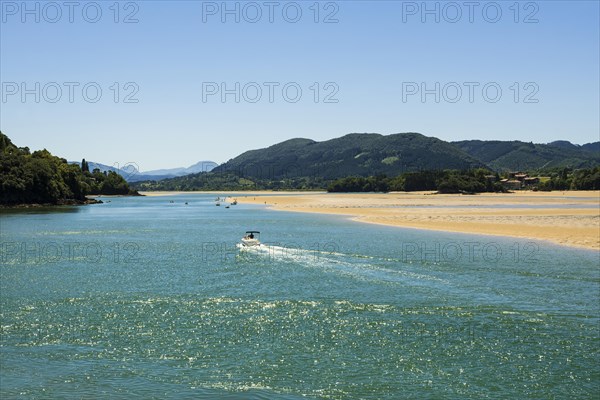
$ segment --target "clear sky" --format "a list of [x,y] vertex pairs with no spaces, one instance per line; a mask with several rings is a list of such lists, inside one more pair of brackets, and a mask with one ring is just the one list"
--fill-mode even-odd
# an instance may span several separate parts
[[247,150],[264,147],[297,136],[321,141],[354,132],[398,133],[412,131],[447,140],[484,139],[520,140],[541,143],[562,139],[581,144],[599,140],[599,47],[599,1],[475,1],[439,2],[373,1],[259,1],[255,2],[153,1],[116,2],[112,1],[1,1],[0,41],[0,129],[18,145],[47,150],[70,160],[86,159],[111,165],[133,162],[142,170],[187,166],[201,160],[224,162]]

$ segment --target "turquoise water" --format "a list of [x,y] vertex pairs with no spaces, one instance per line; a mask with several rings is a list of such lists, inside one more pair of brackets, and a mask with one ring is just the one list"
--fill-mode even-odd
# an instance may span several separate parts
[[[159,197],[115,198],[105,204],[81,207],[9,211],[1,215],[0,280],[0,398],[163,398],[288,399],[311,398],[345,399],[426,398],[593,398],[600,390],[599,324],[600,282],[599,253],[516,239],[428,232],[356,223],[339,217],[271,211],[261,206],[239,204],[228,209],[214,206],[213,195],[196,194]],[[235,246],[246,229],[260,230],[266,250],[241,253]]]

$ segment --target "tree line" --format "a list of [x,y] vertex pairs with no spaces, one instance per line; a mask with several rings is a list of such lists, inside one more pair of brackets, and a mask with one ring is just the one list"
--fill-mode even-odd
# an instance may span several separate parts
[[[378,192],[401,191],[436,191],[440,193],[472,193],[495,192],[506,192],[507,190],[501,183],[499,174],[485,169],[481,168],[466,171],[454,170],[433,170],[404,173],[395,177],[388,177],[384,175],[361,177],[354,176],[338,179],[329,184],[327,188],[328,192]],[[532,186],[531,189],[547,191],[552,190],[600,190],[600,166],[592,168],[575,169],[567,168],[545,172],[548,176],[540,182]]]
[[441,193],[469,193],[492,192],[505,192],[506,190],[499,182],[499,176],[485,169],[480,168],[466,171],[452,170],[435,170],[411,172],[404,173],[395,177],[388,177],[384,175],[366,177],[348,177],[339,179],[331,183],[326,189],[330,192],[378,192],[401,191],[437,191]]
[[600,166],[592,168],[577,169],[567,168],[557,169],[549,171],[549,179],[539,184],[538,189],[543,191],[560,190],[600,190]]
[[[325,189],[330,192],[378,192],[401,191],[437,191],[441,193],[464,193],[505,192],[509,191],[500,183],[501,175],[484,168],[467,170],[428,170],[404,173],[390,178],[384,174],[366,177],[352,176],[331,180],[327,180],[320,177],[300,177],[280,179],[264,179],[228,172],[205,172],[157,181],[136,182],[131,184],[135,189],[148,191],[157,190],[176,191],[209,190],[321,190]],[[528,188],[535,190],[600,190],[600,167],[586,169],[564,169],[549,171],[537,171],[536,174],[549,175],[540,182]]]

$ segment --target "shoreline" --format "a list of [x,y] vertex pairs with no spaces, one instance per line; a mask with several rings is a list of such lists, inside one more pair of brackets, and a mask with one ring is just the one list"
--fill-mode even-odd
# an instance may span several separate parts
[[487,194],[480,196],[442,195],[431,196],[429,192],[410,193],[328,194],[263,196],[259,198],[247,198],[237,199],[240,203],[265,205],[272,210],[335,215],[343,215],[356,222],[434,231],[509,237],[523,239],[548,241],[554,244],[590,250],[600,250],[600,191],[574,191],[570,192],[523,192],[504,194]]
[[97,204],[102,204],[103,202],[94,198],[89,198],[84,201],[77,200],[71,199],[66,200],[60,203],[29,203],[7,204],[0,204],[0,209],[17,209],[40,208],[54,207],[77,206],[81,206]]
[[150,197],[159,196],[170,196],[184,194],[209,194],[225,196],[231,194],[242,196],[267,195],[271,196],[286,195],[298,195],[321,194],[328,193],[325,191],[278,191],[266,190],[244,191],[226,191],[220,190],[222,191],[138,191],[141,195]]
[[103,204],[104,202],[98,198],[132,197],[139,197],[145,195],[137,193],[138,194],[114,195],[106,195],[102,194],[98,195],[86,195],[86,200],[69,199],[65,199],[58,203],[29,203],[7,204],[0,204],[0,209],[16,209],[39,208],[52,207],[75,206],[80,206],[98,204]]

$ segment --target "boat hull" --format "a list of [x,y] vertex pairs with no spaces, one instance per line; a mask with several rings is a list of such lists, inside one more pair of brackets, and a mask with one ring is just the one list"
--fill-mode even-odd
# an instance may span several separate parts
[[251,247],[260,246],[260,242],[256,239],[251,239],[241,238],[242,246],[247,247]]

